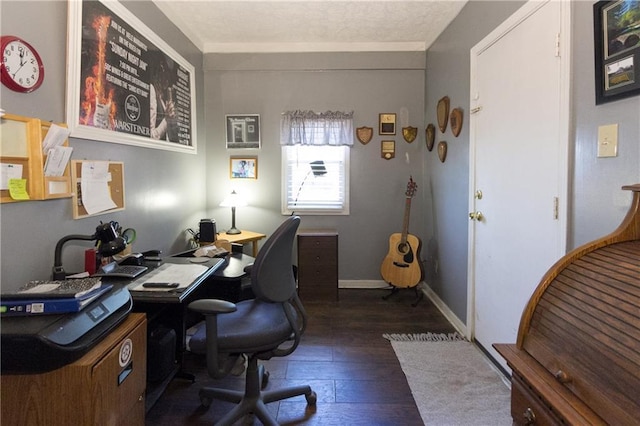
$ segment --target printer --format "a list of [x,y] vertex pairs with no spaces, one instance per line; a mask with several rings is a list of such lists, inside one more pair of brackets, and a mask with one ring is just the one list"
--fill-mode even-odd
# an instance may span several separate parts
[[2,374],[33,374],[42,373],[59,368],[80,358],[99,342],[102,338],[123,321],[131,311],[133,304],[131,296],[126,286],[116,286],[111,290],[103,295],[78,312],[56,315],[4,316],[0,319],[1,336],[0,347],[1,353],[0,361]]

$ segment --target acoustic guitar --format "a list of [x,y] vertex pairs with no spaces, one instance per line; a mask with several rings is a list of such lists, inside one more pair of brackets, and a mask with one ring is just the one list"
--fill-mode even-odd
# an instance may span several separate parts
[[390,236],[389,241],[389,251],[382,263],[381,268],[381,274],[384,280],[395,288],[408,288],[415,287],[421,281],[423,274],[422,264],[420,260],[420,253],[421,243],[419,238],[408,233],[408,229],[412,196],[414,196],[418,185],[410,177],[405,194],[406,198],[402,233],[395,233]]

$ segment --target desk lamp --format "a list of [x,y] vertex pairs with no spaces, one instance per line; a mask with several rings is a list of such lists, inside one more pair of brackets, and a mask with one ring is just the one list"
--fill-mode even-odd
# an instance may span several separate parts
[[229,196],[220,203],[220,206],[225,207],[231,207],[232,213],[232,225],[230,229],[225,233],[232,235],[240,234],[242,232],[236,228],[235,219],[236,207],[246,206],[247,204],[246,200],[243,198],[233,190]]
[[125,249],[127,244],[126,240],[118,234],[111,223],[103,223],[96,228],[96,232],[92,235],[82,235],[74,234],[66,236],[59,240],[55,248],[54,263],[52,277],[53,280],[66,280],[66,275],[61,261],[62,248],[65,243],[72,240],[98,241],[98,253],[104,256],[110,256],[118,253]]

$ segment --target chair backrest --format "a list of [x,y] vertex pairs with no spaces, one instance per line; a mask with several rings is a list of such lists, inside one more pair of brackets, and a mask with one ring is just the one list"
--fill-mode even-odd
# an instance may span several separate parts
[[300,216],[291,216],[284,221],[265,242],[258,253],[251,270],[252,289],[256,298],[270,302],[284,302],[289,300],[295,295],[296,287],[292,264],[292,257],[294,240],[300,223]]

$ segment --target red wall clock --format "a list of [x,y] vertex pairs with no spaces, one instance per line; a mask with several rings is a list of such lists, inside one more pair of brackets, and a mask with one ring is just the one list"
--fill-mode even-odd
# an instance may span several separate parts
[[2,83],[10,89],[19,92],[26,93],[31,92],[40,87],[44,79],[44,66],[39,54],[30,44],[18,37],[12,36],[2,36],[0,39],[0,48],[2,52],[2,61],[0,65],[0,78]]

